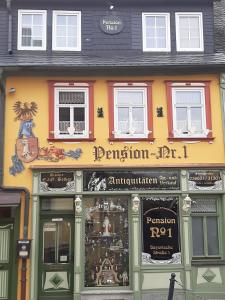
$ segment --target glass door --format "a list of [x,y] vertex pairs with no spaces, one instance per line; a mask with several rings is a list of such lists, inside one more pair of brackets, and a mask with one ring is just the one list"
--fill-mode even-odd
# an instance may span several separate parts
[[40,251],[39,258],[40,256],[39,289],[40,299],[48,299],[53,297],[54,299],[72,299],[73,285],[73,260],[74,252],[73,254],[74,232],[74,220],[71,216],[53,215],[46,218],[41,218],[40,237]]

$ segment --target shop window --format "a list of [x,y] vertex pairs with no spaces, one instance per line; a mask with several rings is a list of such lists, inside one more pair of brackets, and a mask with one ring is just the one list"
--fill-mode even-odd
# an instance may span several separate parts
[[175,14],[176,20],[176,37],[177,51],[203,51],[204,49],[203,38],[203,30],[202,13],[184,13],[179,12]]
[[209,82],[202,82],[198,83],[190,82],[167,82],[167,92],[168,114],[168,119],[169,139],[212,139],[211,111],[210,106],[210,99]]
[[52,50],[73,51],[80,51],[81,49],[81,13],[77,11],[53,11],[53,20],[52,43]]
[[109,125],[110,123],[109,131],[110,139],[115,140],[115,139],[132,140],[147,140],[152,139],[153,135],[152,134],[153,127],[152,116],[151,87],[151,82],[136,83],[132,82],[126,83],[112,82],[108,82],[109,92]]
[[46,19],[47,14],[45,10],[18,10],[18,50],[46,50]]
[[76,82],[63,83],[49,82],[49,92],[50,96],[49,109],[50,113],[49,130],[49,140],[53,139],[54,140],[88,140],[93,139],[94,122],[93,119],[93,86],[92,82],[84,83],[74,83]]
[[215,197],[199,197],[194,199],[194,204],[193,202],[191,210],[192,220],[192,234],[193,254],[193,258],[209,258],[220,257],[219,240],[219,210],[218,206],[219,202]]
[[168,13],[143,13],[142,16],[142,22],[143,44],[143,51],[159,51],[161,52],[166,51],[170,51],[170,14]]
[[127,197],[111,197],[101,197],[85,198],[85,210],[86,214],[85,225],[85,287],[106,287],[129,286],[129,257],[128,234],[128,201]]

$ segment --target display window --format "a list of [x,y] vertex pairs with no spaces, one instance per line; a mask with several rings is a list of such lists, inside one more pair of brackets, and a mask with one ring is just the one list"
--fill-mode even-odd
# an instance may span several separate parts
[[128,198],[125,196],[121,197],[99,196],[87,198],[84,200],[85,205],[85,287],[104,287],[129,286],[129,241],[128,218]]

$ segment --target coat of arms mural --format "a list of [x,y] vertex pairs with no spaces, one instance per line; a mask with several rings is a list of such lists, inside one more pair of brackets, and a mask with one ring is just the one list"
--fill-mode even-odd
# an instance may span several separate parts
[[33,134],[33,129],[35,126],[33,119],[36,115],[38,110],[38,105],[34,102],[24,102],[18,101],[14,104],[13,109],[16,115],[14,121],[20,121],[20,125],[16,142],[15,149],[15,154],[11,157],[12,165],[9,169],[10,174],[14,176],[18,173],[20,173],[25,169],[23,163],[29,163],[37,159],[40,160],[44,160],[53,162],[57,162],[68,157],[76,160],[81,156],[82,152],[80,148],[73,150],[66,151],[62,149],[56,147],[52,144],[48,147],[40,147],[39,149],[38,138]]

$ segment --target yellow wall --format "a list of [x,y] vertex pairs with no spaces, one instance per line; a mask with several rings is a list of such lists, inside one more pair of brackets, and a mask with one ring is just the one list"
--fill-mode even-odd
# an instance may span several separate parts
[[[11,94],[7,92],[6,101],[5,139],[4,160],[4,185],[9,186],[24,186],[31,190],[32,182],[32,174],[30,166],[39,165],[49,165],[50,169],[52,165],[75,166],[105,166],[109,167],[126,166],[138,166],[143,167],[174,165],[178,166],[181,164],[191,164],[224,163],[224,152],[221,110],[219,88],[219,79],[217,75],[197,75],[193,76],[169,76],[139,77],[78,77],[60,78],[38,77],[9,77],[6,86],[6,92],[12,87],[16,89],[15,93]],[[74,160],[68,157],[56,163],[49,162],[41,160],[36,160],[30,163],[23,163],[26,169],[21,173],[15,176],[9,175],[9,168],[12,164],[11,159],[15,152],[15,145],[19,129],[20,121],[15,121],[15,113],[12,108],[16,101],[27,102],[33,101],[37,103],[38,107],[37,115],[33,118],[35,125],[33,132],[39,141],[39,147],[45,147],[49,146],[47,139],[48,135],[48,89],[47,80],[72,80],[76,81],[85,80],[95,80],[94,89],[94,110],[95,126],[94,133],[96,140],[95,142],[65,143],[61,142],[54,143],[55,146],[67,150],[74,150],[78,148],[82,149],[83,153],[78,160]],[[153,144],[148,142],[127,143],[117,142],[110,143],[108,140],[108,97],[106,80],[153,80],[152,92],[153,100],[153,118],[154,134],[155,140]],[[212,143],[206,142],[189,143],[179,142],[169,143],[167,140],[168,135],[167,118],[167,110],[165,80],[210,80],[211,103],[213,136],[215,139]],[[181,158],[156,159],[154,155],[149,160],[141,160],[129,159],[124,162],[112,159],[108,160],[104,158],[99,162],[95,162],[92,152],[94,146],[100,146],[108,150],[112,150],[123,149],[125,145],[136,149],[148,149],[156,153],[160,147],[165,145],[171,149],[176,149],[178,154]],[[163,107],[164,117],[160,118],[156,116],[156,109],[159,105]],[[103,107],[104,113],[104,118],[97,118],[97,107]],[[183,158],[183,147],[186,146],[188,158]]]

